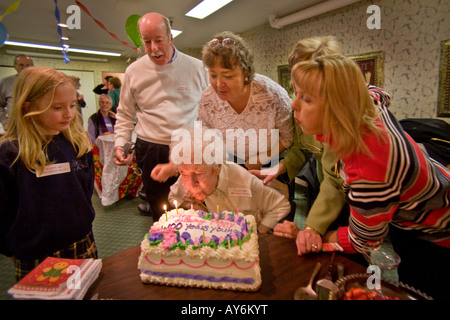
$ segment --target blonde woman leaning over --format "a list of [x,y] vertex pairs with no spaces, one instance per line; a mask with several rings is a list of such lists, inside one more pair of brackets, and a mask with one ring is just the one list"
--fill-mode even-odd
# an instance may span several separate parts
[[97,258],[97,252],[92,232],[92,224],[95,214],[91,201],[93,189],[93,164],[90,139],[83,128],[77,110],[76,90],[70,78],[61,72],[45,67],[29,67],[19,75],[15,86],[12,110],[9,129],[0,142],[0,253],[12,257],[16,271],[16,280],[18,281],[48,256],[56,256],[66,258]]
[[[296,239],[298,246],[298,254],[302,255],[312,252],[320,252],[322,248],[322,237],[329,230],[333,230],[340,226],[348,224],[349,210],[342,187],[343,181],[336,171],[336,165],[339,160],[326,144],[316,140],[315,136],[304,132],[299,125],[295,123],[294,143],[280,162],[276,174],[263,176],[260,171],[255,170],[249,171],[262,178],[265,184],[281,175],[287,175],[292,182],[310,160],[315,157],[317,181],[320,185],[317,195],[307,194],[314,202],[309,211],[305,223],[306,227],[302,230],[292,221],[285,220],[274,228],[274,235]],[[288,58],[289,67],[292,68],[296,63],[309,60],[328,55],[341,53],[341,48],[336,38],[332,36],[316,37],[301,39],[293,49]],[[388,106],[390,97],[383,89],[370,85],[366,86],[375,103]]]
[[436,298],[449,298],[449,294],[443,283],[450,283],[449,269],[450,265],[450,171],[423,153],[416,143],[407,135],[387,108],[380,105],[375,106],[369,94],[362,73],[354,61],[341,56],[328,56],[296,64],[291,72],[296,98],[292,105],[295,119],[306,134],[315,134],[317,139],[328,145],[339,158],[340,175],[344,181],[343,187],[350,210],[349,226],[329,233],[324,237],[333,241],[337,240],[346,253],[364,252],[368,245],[380,244],[389,233],[394,249],[402,259],[399,269],[399,279]]

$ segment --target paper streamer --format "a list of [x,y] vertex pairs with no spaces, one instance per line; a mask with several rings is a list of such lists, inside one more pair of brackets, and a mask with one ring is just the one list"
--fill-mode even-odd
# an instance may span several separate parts
[[140,49],[136,47],[134,47],[130,45],[126,42],[119,39],[117,35],[109,31],[104,25],[104,24],[92,16],[88,9],[81,3],[77,0],[75,0],[76,4],[89,16],[103,29],[115,39],[117,40],[126,46],[136,51],[140,51]]
[[60,43],[62,47],[62,52],[64,60],[66,64],[70,62],[69,58],[68,57],[68,49],[64,46],[64,42],[62,38],[62,30],[60,26],[59,25],[61,21],[60,20],[60,14],[58,6],[57,0],[54,0],[55,4],[55,16],[58,22],[57,30],[60,36]]
[[4,43],[7,39],[8,37],[8,33],[6,28],[3,23],[0,22],[0,47],[2,47]]
[[18,0],[18,1],[13,2],[5,11],[0,17],[0,21],[7,15],[16,11],[19,5],[22,0]]

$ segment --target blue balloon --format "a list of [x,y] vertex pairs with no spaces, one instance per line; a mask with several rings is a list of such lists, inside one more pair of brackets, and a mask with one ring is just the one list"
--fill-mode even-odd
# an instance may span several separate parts
[[6,28],[3,23],[0,22],[0,47],[3,46],[4,42],[6,41],[8,37],[8,33]]

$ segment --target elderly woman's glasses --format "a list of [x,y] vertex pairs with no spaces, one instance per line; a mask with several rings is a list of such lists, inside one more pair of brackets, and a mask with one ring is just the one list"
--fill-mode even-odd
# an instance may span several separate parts
[[218,39],[216,38],[208,42],[208,46],[212,48],[213,48],[217,47],[221,45],[225,47],[231,47],[235,45],[236,43],[236,41],[230,38]]

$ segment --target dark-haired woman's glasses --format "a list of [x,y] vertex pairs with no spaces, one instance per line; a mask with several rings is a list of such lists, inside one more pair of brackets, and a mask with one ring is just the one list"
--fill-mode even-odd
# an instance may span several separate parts
[[220,45],[221,45],[225,47],[231,47],[235,45],[236,43],[236,41],[230,38],[218,39],[216,38],[208,42],[208,46],[212,48],[214,48]]

